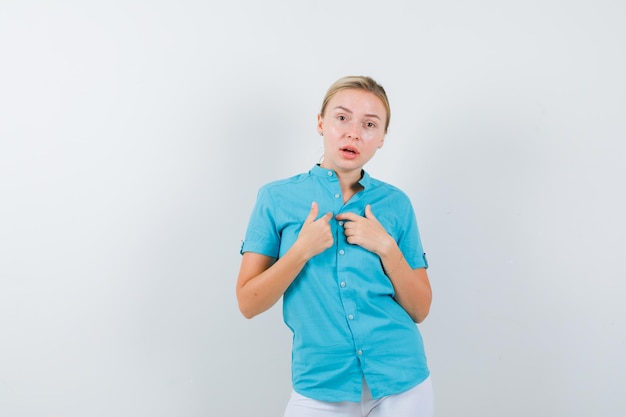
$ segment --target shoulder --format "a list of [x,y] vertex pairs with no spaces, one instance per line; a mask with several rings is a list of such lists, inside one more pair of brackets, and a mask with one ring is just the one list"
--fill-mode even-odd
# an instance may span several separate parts
[[302,173],[286,178],[275,180],[265,184],[260,188],[269,190],[291,185],[304,182],[309,177],[309,173]]
[[370,186],[372,191],[376,190],[377,192],[381,192],[386,194],[390,198],[395,199],[400,202],[411,204],[410,198],[403,190],[398,187],[388,183],[375,178],[370,178]]
[[296,193],[300,190],[304,191],[310,177],[310,173],[302,173],[286,178],[275,180],[265,184],[260,187],[258,193],[259,197],[266,197],[277,196]]

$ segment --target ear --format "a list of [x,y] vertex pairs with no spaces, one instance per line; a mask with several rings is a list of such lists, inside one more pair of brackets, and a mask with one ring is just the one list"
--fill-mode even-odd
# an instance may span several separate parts
[[317,130],[320,135],[323,135],[323,119],[321,115],[322,114],[318,114],[317,119]]
[[380,141],[377,148],[380,149],[383,147],[385,141],[385,137],[383,135],[383,137]]

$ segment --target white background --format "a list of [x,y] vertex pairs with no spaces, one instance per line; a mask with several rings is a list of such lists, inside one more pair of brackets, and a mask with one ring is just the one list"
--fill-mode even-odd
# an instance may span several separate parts
[[0,409],[1,417],[281,416],[290,391],[290,333],[282,323],[280,305],[249,322],[238,313],[234,292],[241,241],[259,185],[308,170],[322,155],[322,143],[314,127],[324,90],[341,75],[369,74],[385,86],[392,104],[391,128],[385,146],[367,167],[372,176],[402,187],[413,200],[430,266],[435,304],[422,326],[435,386],[437,417],[478,416],[624,416],[626,371],[626,220],[625,181],[626,131],[626,4],[619,0],[441,1],[107,1],[1,1],[0,8]]

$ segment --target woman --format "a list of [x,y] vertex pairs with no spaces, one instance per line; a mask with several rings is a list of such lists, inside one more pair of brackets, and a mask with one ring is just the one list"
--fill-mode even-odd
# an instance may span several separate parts
[[428,265],[421,244],[414,212],[408,197],[399,189],[370,177],[362,168],[384,144],[390,118],[389,102],[385,90],[370,77],[351,77],[340,78],[329,88],[318,116],[317,128],[324,141],[323,161],[306,173],[265,185],[260,189],[241,250],[242,260],[236,290],[240,310],[245,317],[251,318],[270,308],[283,296],[284,321],[293,333],[292,378],[293,390],[284,417],[350,416],[417,417],[433,415],[432,388],[421,336],[415,324],[424,320],[429,312],[432,296],[426,269]]

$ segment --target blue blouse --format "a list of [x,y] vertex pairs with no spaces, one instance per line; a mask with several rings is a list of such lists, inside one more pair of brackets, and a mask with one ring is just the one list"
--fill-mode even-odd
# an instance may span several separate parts
[[[333,218],[329,223],[335,239],[333,246],[309,260],[283,296],[283,315],[285,323],[293,331],[292,379],[294,390],[307,397],[328,402],[349,401],[360,402],[363,376],[374,398],[378,398],[407,391],[427,378],[429,373],[421,335],[416,325],[405,310],[395,301],[393,284],[384,273],[380,259],[377,255],[347,241],[342,228],[343,223]],[[428,268],[420,238],[414,212],[408,197],[397,188],[364,174],[360,182],[364,189],[355,195],[344,205],[339,183],[335,173],[316,165],[309,172],[265,185],[259,191],[242,247],[241,252],[253,252],[276,258],[283,256],[295,241],[314,200],[319,204],[319,214],[351,212],[364,216],[365,205],[370,204],[373,213],[396,242],[412,268]]]

